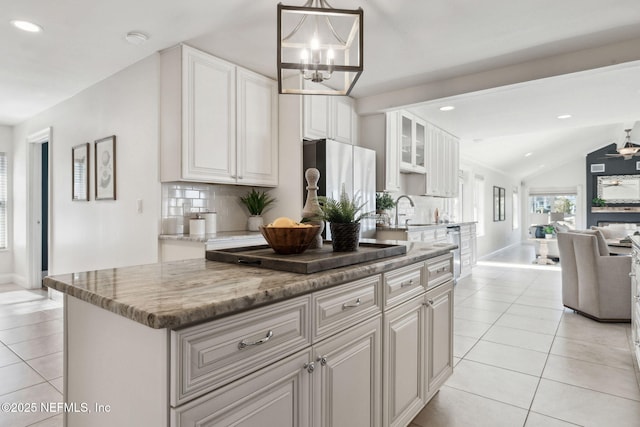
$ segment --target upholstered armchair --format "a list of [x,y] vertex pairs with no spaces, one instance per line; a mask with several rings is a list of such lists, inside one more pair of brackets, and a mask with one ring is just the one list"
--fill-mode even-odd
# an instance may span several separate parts
[[563,305],[593,319],[601,321],[613,321],[628,322],[631,317],[631,281],[629,275],[631,268],[631,257],[625,256],[609,256],[606,242],[598,230],[585,230],[577,232],[558,233],[557,237],[561,263]]

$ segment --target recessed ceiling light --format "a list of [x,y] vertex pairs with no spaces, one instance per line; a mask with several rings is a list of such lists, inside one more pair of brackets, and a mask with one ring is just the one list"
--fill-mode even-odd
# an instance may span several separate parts
[[532,155],[534,153],[531,152],[529,152],[525,154],[524,157],[528,157]]
[[556,117],[559,119],[567,119],[573,117],[569,114],[563,114],[565,115],[560,115]]
[[35,33],[44,31],[42,27],[34,23],[28,21],[20,20],[13,20],[9,22],[15,27],[19,29],[27,32],[31,32]]
[[455,109],[455,107],[453,106],[442,106],[444,107],[440,107],[440,111],[450,111]]
[[478,143],[483,142],[483,139],[481,138],[477,138],[472,140],[474,141],[472,142]]
[[128,42],[133,45],[140,45],[146,42],[147,41],[149,37],[145,34],[140,32],[135,31],[131,31],[126,34],[125,39]]

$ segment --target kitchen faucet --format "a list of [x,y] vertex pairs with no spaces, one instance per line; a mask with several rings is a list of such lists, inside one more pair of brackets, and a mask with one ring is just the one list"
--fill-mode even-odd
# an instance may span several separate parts
[[415,205],[412,199],[407,195],[401,195],[396,199],[395,204],[396,211],[395,214],[395,225],[397,228],[398,224],[398,201],[403,198],[405,198],[409,200],[410,204],[411,207],[415,207]]

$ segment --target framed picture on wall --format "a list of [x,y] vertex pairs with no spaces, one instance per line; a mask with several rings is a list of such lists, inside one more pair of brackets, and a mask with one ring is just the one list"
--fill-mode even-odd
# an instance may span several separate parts
[[493,190],[493,221],[496,222],[500,220],[500,188],[494,185]]
[[500,212],[499,219],[500,221],[504,221],[506,217],[506,206],[505,200],[506,196],[505,192],[505,188],[500,187],[499,190],[499,204]]
[[116,137],[114,135],[95,141],[95,200],[116,200]]
[[90,143],[85,143],[72,147],[72,201],[89,201],[89,165]]

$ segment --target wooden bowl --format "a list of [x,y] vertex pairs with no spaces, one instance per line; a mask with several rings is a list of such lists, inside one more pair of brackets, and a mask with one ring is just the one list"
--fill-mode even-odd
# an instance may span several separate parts
[[260,231],[271,248],[278,254],[299,254],[304,252],[310,245],[319,231],[320,225],[313,225],[310,227],[270,227],[260,226]]

